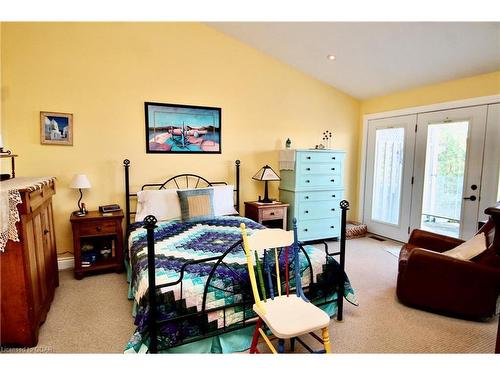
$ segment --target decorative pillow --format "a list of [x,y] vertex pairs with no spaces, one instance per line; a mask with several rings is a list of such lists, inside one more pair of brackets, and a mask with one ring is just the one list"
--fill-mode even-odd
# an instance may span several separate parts
[[214,194],[213,205],[214,203],[214,216],[233,215],[238,214],[234,207],[234,185],[221,185],[219,186],[213,186]]
[[176,189],[163,189],[161,190],[144,190],[137,192],[137,203],[135,219],[136,222],[143,221],[147,215],[153,215],[160,221],[164,220],[181,219],[181,210]]
[[465,260],[469,260],[473,258],[486,250],[486,238],[483,232],[481,232],[473,237],[473,238],[467,241],[452,249],[442,253],[442,254],[450,256],[458,259]]
[[213,202],[214,192],[214,188],[208,188],[204,189],[182,190],[177,191],[180,202],[182,220],[191,220],[210,219],[214,217],[214,206]]

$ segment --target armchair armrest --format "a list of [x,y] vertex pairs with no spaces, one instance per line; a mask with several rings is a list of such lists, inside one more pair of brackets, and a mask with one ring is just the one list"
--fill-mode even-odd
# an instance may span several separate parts
[[420,306],[435,311],[441,311],[476,319],[490,317],[495,314],[497,299],[500,293],[500,269],[468,261],[464,261],[421,248],[415,248],[409,254],[406,267],[398,275],[397,295],[399,299],[406,304]]
[[411,234],[408,243],[416,247],[431,250],[440,253],[451,249],[459,245],[465,241],[451,237],[430,232],[418,229],[414,229]]

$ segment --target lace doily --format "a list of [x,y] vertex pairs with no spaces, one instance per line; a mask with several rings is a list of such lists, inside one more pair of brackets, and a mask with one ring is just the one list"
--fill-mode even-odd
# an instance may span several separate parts
[[20,221],[19,212],[17,208],[18,203],[19,204],[23,202],[19,190],[28,191],[33,191],[39,189],[55,180],[55,177],[45,177],[39,178],[22,177],[4,181],[0,184],[0,251],[5,251],[7,241],[10,240],[18,242],[19,238],[16,226],[16,223]]
[[[0,194],[2,195],[1,200],[1,205],[2,209],[1,216],[2,222],[0,236],[0,251],[4,251],[7,241],[10,240],[18,242],[19,239],[16,227],[16,223],[20,220],[19,212],[16,206],[22,202],[20,194],[18,190],[10,190],[8,191],[1,191]],[[2,196],[6,193],[4,197]]]

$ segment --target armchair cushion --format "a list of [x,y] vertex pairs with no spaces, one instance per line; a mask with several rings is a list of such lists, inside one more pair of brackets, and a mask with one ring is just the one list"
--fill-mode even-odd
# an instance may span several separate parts
[[469,260],[477,256],[486,250],[486,238],[484,233],[480,232],[472,238],[465,242],[450,250],[444,252],[441,254],[464,260]]

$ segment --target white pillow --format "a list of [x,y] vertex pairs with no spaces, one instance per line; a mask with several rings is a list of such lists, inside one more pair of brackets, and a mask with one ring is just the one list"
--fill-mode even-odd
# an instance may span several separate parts
[[[181,219],[181,213],[180,202],[177,193],[177,189],[164,189],[160,190],[142,190],[137,193],[137,203],[135,219],[136,222],[142,222],[147,215],[154,215],[159,221],[177,219]],[[218,185],[210,187],[214,190],[213,206],[215,216],[230,215],[238,214],[234,207],[234,185]],[[196,189],[179,189],[182,190],[198,190]]]
[[143,221],[147,215],[154,215],[158,221],[177,219],[181,219],[181,211],[179,199],[177,193],[177,189],[164,189],[160,190],[142,190],[137,193],[137,203],[135,219],[136,222]]
[[458,259],[465,260],[469,260],[480,254],[486,250],[486,239],[485,234],[482,232],[473,237],[473,238],[467,241],[452,249],[442,253],[442,254],[450,256]]
[[234,207],[234,185],[217,185],[212,187],[214,191],[213,205],[214,209],[214,215],[217,216],[238,214]]

